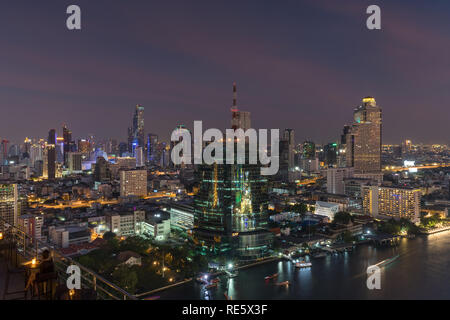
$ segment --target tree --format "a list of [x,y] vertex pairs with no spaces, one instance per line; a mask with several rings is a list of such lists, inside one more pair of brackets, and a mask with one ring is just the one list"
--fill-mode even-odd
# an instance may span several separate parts
[[114,278],[114,282],[118,284],[118,286],[131,293],[134,293],[138,282],[138,279],[136,271],[131,269],[127,266],[121,265],[123,266],[120,266],[113,272],[112,277]]
[[302,215],[306,213],[307,211],[307,206],[303,203],[296,203],[296,204],[292,206],[291,205],[289,209],[290,211],[298,213]]
[[107,241],[116,237],[116,234],[110,231],[106,232],[105,232],[103,236],[103,239]]
[[333,222],[339,224],[346,225],[350,222],[352,221],[352,216],[347,212],[339,211],[341,212],[337,212],[334,217]]

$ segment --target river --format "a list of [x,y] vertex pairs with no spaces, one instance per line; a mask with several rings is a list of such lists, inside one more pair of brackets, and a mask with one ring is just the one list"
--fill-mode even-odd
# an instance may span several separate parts
[[[353,252],[313,259],[311,268],[303,269],[296,269],[289,261],[276,261],[245,269],[240,271],[238,276],[229,280],[223,275],[218,288],[206,290],[202,286],[194,281],[156,294],[161,299],[224,299],[228,280],[229,290],[228,294],[233,300],[246,299],[261,299],[265,300],[278,299],[431,299],[450,299],[450,233],[449,231],[427,236],[419,236],[414,239],[402,239],[398,247],[377,247],[367,244],[358,246]],[[381,289],[369,290],[366,285],[367,276],[366,272],[367,267],[398,255],[397,259],[381,268]],[[265,282],[264,277],[275,273],[279,273],[278,279]],[[278,286],[274,283],[285,281],[291,282],[289,286]]]

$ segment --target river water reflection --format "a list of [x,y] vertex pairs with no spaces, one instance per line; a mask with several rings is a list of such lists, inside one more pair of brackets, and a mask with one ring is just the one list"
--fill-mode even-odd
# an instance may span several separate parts
[[[237,277],[229,280],[222,275],[220,285],[216,288],[205,290],[202,285],[192,282],[157,294],[162,299],[224,299],[228,281],[228,294],[233,300],[244,299],[450,299],[450,231],[428,236],[420,236],[413,239],[402,239],[400,245],[394,248],[378,248],[371,245],[362,245],[357,247],[354,252],[337,255],[332,255],[312,260],[313,268],[301,269],[296,269],[292,263],[287,261],[280,261],[272,262],[240,271]],[[366,273],[367,267],[398,255],[398,258],[381,269],[381,290],[368,290],[366,284],[367,277]],[[279,273],[278,279],[265,281],[264,277],[275,273]],[[274,284],[288,279],[290,286],[278,286]]]

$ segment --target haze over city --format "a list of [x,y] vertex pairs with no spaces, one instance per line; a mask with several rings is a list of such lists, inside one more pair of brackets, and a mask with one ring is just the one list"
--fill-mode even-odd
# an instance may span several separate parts
[[367,1],[286,1],[277,6],[259,1],[174,1],[169,3],[141,1],[114,4],[110,1],[77,1],[83,9],[83,30],[72,33],[65,28],[65,10],[70,1],[47,1],[31,8],[23,1],[0,4],[0,58],[2,69],[0,76],[1,136],[15,143],[22,142],[25,137],[47,137],[48,128],[59,128],[66,122],[77,139],[92,134],[99,138],[125,139],[130,112],[137,103],[145,106],[147,132],[157,133],[166,142],[173,128],[180,123],[191,127],[194,120],[203,120],[205,127],[226,128],[229,124],[229,109],[231,105],[231,82],[238,81],[238,106],[252,113],[252,125],[256,128],[294,128],[297,138],[324,143],[337,140],[343,124],[350,124],[352,111],[364,96],[374,96],[383,111],[383,143],[398,143],[406,138],[425,143],[448,143],[449,95],[450,76],[446,70],[449,65],[448,20],[450,5],[447,1],[434,1],[431,7],[420,1],[379,1],[383,9],[382,31],[368,31],[365,25]]

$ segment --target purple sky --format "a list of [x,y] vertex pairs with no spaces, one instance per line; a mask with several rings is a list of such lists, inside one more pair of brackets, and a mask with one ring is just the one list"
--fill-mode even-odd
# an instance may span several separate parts
[[[449,131],[450,109],[450,1],[412,1],[314,0],[306,1],[206,1],[202,0],[164,1],[60,0],[30,1],[2,1],[0,6],[0,137],[19,143],[26,137],[46,137],[49,128],[56,128],[61,134],[61,124],[67,123],[76,139],[92,134],[100,138],[115,138],[125,142],[127,128],[131,123],[133,109],[136,104],[144,105],[146,132],[158,133],[164,140],[178,123],[191,127],[194,120],[203,120],[205,127],[229,128],[233,81],[238,82],[238,104],[241,109],[252,112],[252,123],[255,128],[295,128],[297,143],[309,139],[321,143],[337,140],[344,124],[351,122],[353,110],[364,96],[373,95],[383,110],[383,139],[385,143],[398,143],[401,139],[410,138],[415,142],[450,143]],[[82,31],[70,31],[65,28],[66,6],[77,3],[82,9]],[[376,2],[382,9],[382,31],[371,31],[366,28],[366,7]]]

